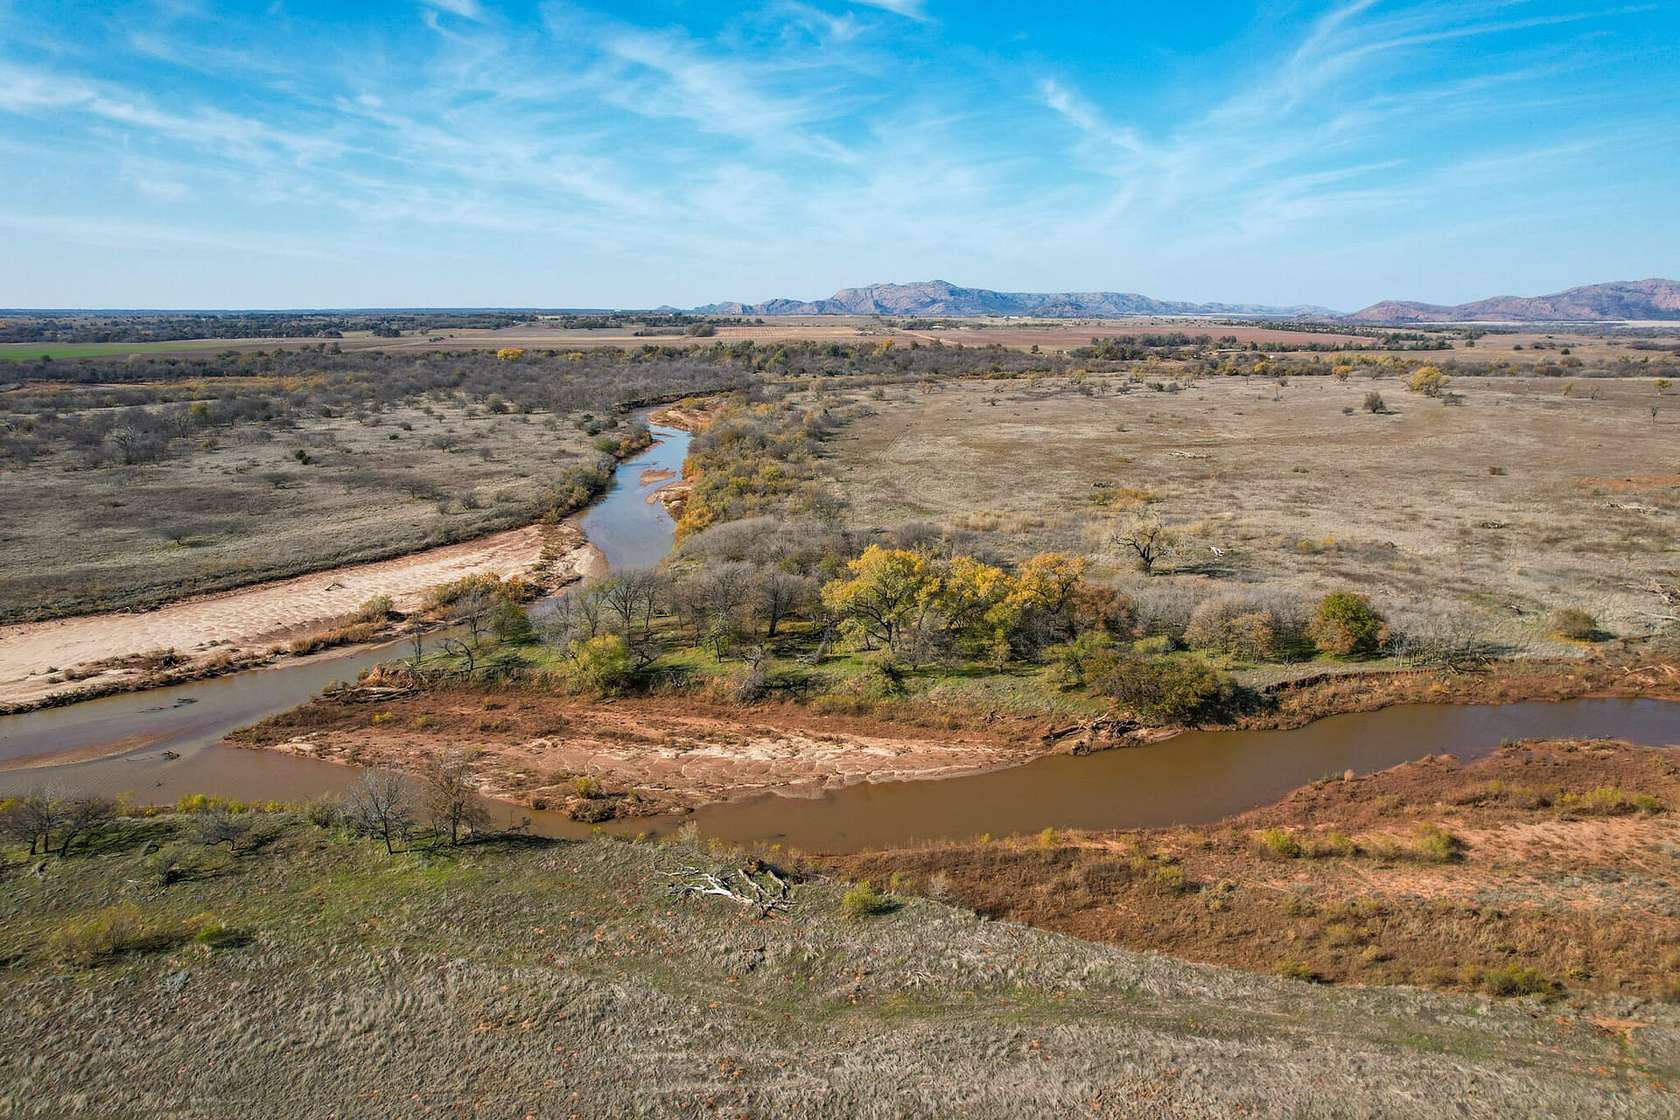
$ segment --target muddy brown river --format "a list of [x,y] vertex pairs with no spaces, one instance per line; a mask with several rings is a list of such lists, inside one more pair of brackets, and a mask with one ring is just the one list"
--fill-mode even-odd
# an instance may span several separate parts
[[[1300,785],[1345,771],[1370,772],[1432,754],[1451,753],[1466,761],[1487,754],[1505,739],[1537,737],[1610,737],[1651,745],[1680,745],[1680,702],[1603,699],[1497,705],[1409,705],[1327,718],[1288,732],[1191,732],[1158,744],[1083,756],[1055,755],[1004,770],[940,780],[862,784],[807,797],[769,796],[705,807],[691,815],[611,823],[609,833],[666,832],[691,819],[706,834],[737,841],[778,841],[811,851],[845,851],[931,839],[1019,833],[1046,828],[1125,828],[1206,822],[1275,800]],[[351,772],[332,763],[220,745],[226,732],[305,702],[332,680],[353,680],[362,669],[401,654],[399,646],[386,647],[0,719],[0,795],[40,786],[129,794],[157,804],[194,792],[253,800],[298,800],[343,789]],[[616,569],[657,563],[671,548],[673,526],[664,505],[652,497],[662,483],[656,472],[679,472],[689,442],[686,432],[655,426],[660,443],[620,465],[610,492],[581,519],[584,530]],[[502,819],[531,818],[534,829],[548,835],[585,835],[594,830],[558,815],[500,805]]]

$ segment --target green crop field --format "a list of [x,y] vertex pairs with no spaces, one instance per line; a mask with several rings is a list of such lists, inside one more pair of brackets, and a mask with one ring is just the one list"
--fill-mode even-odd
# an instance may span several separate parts
[[46,344],[32,343],[0,343],[0,361],[37,361],[44,357],[60,359],[123,356],[130,354],[151,354],[209,350],[219,351],[249,340],[209,339],[157,342],[69,343]]

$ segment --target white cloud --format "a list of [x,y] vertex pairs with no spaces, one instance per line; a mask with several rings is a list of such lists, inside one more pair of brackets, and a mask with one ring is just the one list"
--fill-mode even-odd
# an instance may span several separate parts
[[925,14],[923,0],[855,0],[863,5],[887,11],[916,21],[926,21],[929,17]]
[[424,0],[425,4],[433,8],[476,22],[483,22],[486,18],[484,10],[477,0]]
[[[502,263],[508,276],[564,277],[576,302],[597,303],[641,285],[640,303],[811,293],[899,274],[1009,287],[1127,287],[1167,296],[1339,302],[1294,265],[1351,231],[1373,242],[1447,199],[1517,197],[1553,185],[1577,163],[1611,168],[1641,146],[1617,133],[1585,159],[1532,111],[1517,130],[1489,127],[1496,114],[1566,96],[1587,107],[1604,92],[1574,79],[1591,49],[1464,51],[1465,40],[1502,48],[1511,5],[1494,0],[1355,1],[1218,69],[1183,58],[1157,88],[1067,59],[1024,83],[1021,66],[904,57],[890,18],[831,0],[773,0],[711,26],[646,26],[550,0],[540,29],[516,30],[472,1],[421,4],[434,36],[414,22],[312,41],[304,24],[276,33],[275,66],[252,66],[189,27],[110,32],[146,76],[125,65],[95,66],[97,40],[77,51],[0,52],[0,147],[32,151],[80,195],[55,216],[27,220],[39,234],[237,254],[250,241],[299,256],[313,231]],[[0,179],[0,207],[26,214],[40,200]],[[1439,142],[1405,143],[1417,120],[1427,118]],[[925,20],[921,3],[866,5]],[[1478,215],[1465,207],[1427,229],[1464,225]],[[298,240],[250,236],[245,230],[299,230]],[[1248,254],[1260,283],[1227,264]],[[133,162],[110,174],[113,143]],[[558,298],[534,289],[511,303]],[[75,206],[91,216],[77,235]]]

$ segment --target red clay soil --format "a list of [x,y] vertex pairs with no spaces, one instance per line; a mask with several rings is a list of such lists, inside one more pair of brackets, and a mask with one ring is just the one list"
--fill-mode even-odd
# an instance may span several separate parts
[[1401,703],[1510,703],[1526,701],[1551,701],[1592,697],[1641,697],[1680,700],[1680,657],[1634,656],[1610,651],[1572,660],[1512,660],[1479,672],[1389,671],[1310,677],[1269,690],[1268,708],[1239,718],[1236,726],[1247,729],[1287,728],[1301,726],[1328,715],[1375,710]]
[[474,772],[485,794],[542,808],[565,803],[581,775],[631,795],[629,805],[643,813],[777,790],[820,790],[861,781],[943,777],[1018,764],[1046,751],[1036,723],[996,721],[988,728],[923,730],[866,716],[821,714],[794,704],[735,705],[690,695],[601,701],[579,699],[534,685],[452,687],[394,697],[354,691],[322,698],[233,734],[231,742],[338,762],[413,769],[441,750],[463,747],[474,756]]
[[953,843],[823,858],[823,866],[842,875],[948,899],[989,915],[1195,960],[1336,982],[1480,989],[1495,994],[1558,994],[1580,988],[1680,1001],[1680,754],[1614,742],[1557,741],[1511,744],[1467,767],[1444,756],[1364,777],[1316,782],[1277,803],[1206,826],[1047,836],[1010,843]]

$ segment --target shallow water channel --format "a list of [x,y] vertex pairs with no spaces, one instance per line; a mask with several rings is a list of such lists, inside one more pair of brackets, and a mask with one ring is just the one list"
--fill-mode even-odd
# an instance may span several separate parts
[[[707,834],[734,840],[777,840],[812,851],[843,851],[915,840],[1035,831],[1044,828],[1123,828],[1206,822],[1274,800],[1302,784],[1351,769],[1362,774],[1432,754],[1451,753],[1465,760],[1488,754],[1504,739],[1535,737],[1614,737],[1652,745],[1680,744],[1680,702],[1606,699],[1498,705],[1402,705],[1375,712],[1330,717],[1290,731],[1188,733],[1161,743],[1082,756],[1054,755],[1008,769],[943,780],[863,784],[804,798],[772,795],[707,807],[689,816],[613,822],[607,832],[663,832],[691,819]],[[0,719],[0,766],[34,758],[53,763],[0,771],[0,795],[40,785],[130,793],[142,801],[165,802],[195,791],[253,800],[297,800],[343,788],[351,772],[333,763],[218,745],[227,732],[307,701],[330,681],[353,679],[362,669],[403,654],[398,644]],[[620,465],[608,494],[580,522],[613,568],[653,565],[672,547],[673,523],[655,492],[679,470],[689,442],[686,432],[655,426],[659,443]],[[530,816],[537,831],[552,835],[585,835],[594,830],[560,816],[507,806],[497,810],[509,820]]]

